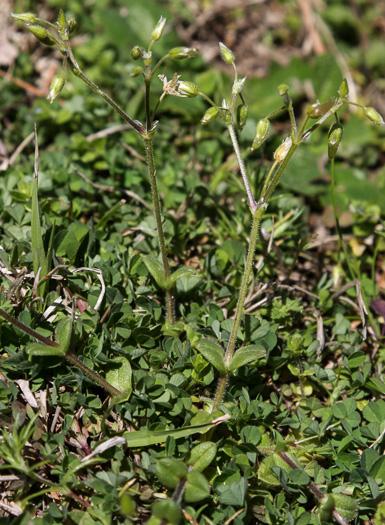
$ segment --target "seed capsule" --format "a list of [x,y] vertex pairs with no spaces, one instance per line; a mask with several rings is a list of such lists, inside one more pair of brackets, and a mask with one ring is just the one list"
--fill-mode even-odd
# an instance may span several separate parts
[[256,128],[255,137],[251,147],[252,150],[259,148],[261,145],[266,139],[269,133],[270,129],[270,122],[268,119],[264,118],[259,121],[257,126]]
[[328,153],[329,159],[334,159],[337,153],[339,147],[342,140],[343,134],[343,129],[341,125],[335,122],[331,127],[329,131],[328,138]]
[[230,49],[222,43],[219,43],[221,54],[222,58],[226,63],[231,64],[235,61],[235,59],[234,55]]
[[210,107],[204,114],[203,119],[202,117],[201,122],[204,126],[205,125],[212,121],[217,117],[219,113],[219,109],[217,107],[213,106],[214,107]]
[[158,41],[161,37],[163,33],[164,28],[166,23],[166,18],[162,16],[161,16],[158,22],[152,32],[151,37],[153,41]]
[[365,114],[365,116],[374,123],[378,125],[384,125],[384,122],[382,117],[374,108],[370,107],[366,107],[364,108]]

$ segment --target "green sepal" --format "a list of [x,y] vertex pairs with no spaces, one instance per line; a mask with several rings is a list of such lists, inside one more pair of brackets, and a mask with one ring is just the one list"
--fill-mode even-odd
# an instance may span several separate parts
[[64,356],[66,352],[60,347],[55,347],[46,345],[39,343],[32,343],[27,346],[26,351],[28,355],[33,356]]
[[73,326],[71,318],[63,318],[58,324],[56,330],[56,335],[55,340],[61,347],[64,355],[70,348],[72,340]]
[[210,492],[210,487],[208,482],[204,475],[194,469],[187,474],[187,481],[184,495],[184,499],[188,502],[197,502],[202,500],[209,496]]
[[174,285],[177,280],[183,277],[188,276],[194,275],[196,272],[195,268],[184,266],[180,267],[176,270],[176,271],[172,273],[170,277],[168,278],[166,286],[167,289],[171,289]]
[[185,464],[181,461],[174,458],[162,458],[157,461],[155,471],[157,476],[161,483],[167,487],[172,489],[176,487],[181,479],[186,478],[188,470]]
[[214,366],[222,375],[226,370],[224,359],[224,351],[222,347],[219,343],[212,339],[205,338],[201,340],[197,343],[196,348],[205,358],[208,362]]
[[264,356],[267,353],[264,347],[260,345],[250,345],[245,347],[244,347],[235,352],[230,364],[227,368],[227,372],[232,372],[241,367]]
[[164,272],[164,268],[161,262],[156,258],[147,254],[146,256],[142,256],[142,259],[148,270],[154,279],[158,286],[162,289],[166,289],[166,282]]
[[201,472],[206,469],[216,456],[217,447],[214,442],[207,441],[200,443],[191,450],[189,457],[187,460],[187,464],[193,467],[195,471]]

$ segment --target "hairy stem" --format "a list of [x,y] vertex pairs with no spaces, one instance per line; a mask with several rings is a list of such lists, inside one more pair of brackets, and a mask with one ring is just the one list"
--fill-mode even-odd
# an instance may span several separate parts
[[[261,220],[265,211],[265,207],[263,206],[253,213],[253,219],[248,251],[238,299],[236,309],[234,323],[226,351],[225,356],[225,365],[228,366],[232,359],[234,352],[237,334],[241,322],[243,309],[246,296],[248,291],[250,274],[252,269],[253,262],[256,244],[259,237],[259,229]],[[221,401],[225,392],[229,374],[223,374],[219,380],[212,410],[212,413]]]
[[[171,274],[168,260],[165,240],[162,223],[161,209],[156,174],[152,138],[148,137],[143,137],[146,156],[146,161],[150,180],[153,204],[155,218],[162,261],[164,270],[165,280],[167,281]],[[166,312],[167,320],[172,326],[175,322],[175,303],[173,293],[173,289],[166,289]]]

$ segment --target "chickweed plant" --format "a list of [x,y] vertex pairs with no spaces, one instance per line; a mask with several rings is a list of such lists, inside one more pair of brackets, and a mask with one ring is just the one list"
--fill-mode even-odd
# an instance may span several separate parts
[[[175,47],[154,64],[151,52],[164,33],[166,19],[162,16],[151,33],[147,50],[137,45],[131,51],[132,58],[140,64],[132,70],[132,76],[142,76],[144,83],[144,122],[133,119],[80,68],[71,46],[70,37],[77,24],[60,10],[57,22],[52,23],[31,13],[13,14],[13,18],[21,23],[43,44],[58,49],[63,57],[62,69],[52,82],[48,98],[51,104],[60,96],[70,71],[102,98],[132,127],[142,140],[151,188],[152,202],[159,244],[159,256],[147,255],[142,258],[153,279],[166,296],[165,323],[170,327],[176,324],[175,285],[178,280],[196,272],[190,267],[170,268],[163,228],[162,208],[158,188],[153,140],[158,128],[158,114],[165,96],[185,98],[202,97],[209,105],[200,122],[207,127],[214,119],[220,119],[228,132],[242,179],[252,220],[246,258],[228,339],[224,345],[220,338],[206,337],[189,326],[185,327],[187,338],[200,357],[214,368],[219,377],[214,399],[204,400],[209,408],[206,412],[198,412],[178,428],[141,430],[136,428],[132,417],[123,421],[122,434],[127,447],[135,448],[165,443],[167,455],[159,454],[151,469],[161,486],[174,491],[170,497],[163,494],[147,514],[147,524],[160,525],[179,523],[183,519],[197,524],[204,507],[195,512],[193,505],[206,499],[217,474],[209,469],[217,454],[218,444],[211,440],[217,426],[231,418],[225,402],[228,381],[239,378],[239,370],[247,365],[255,367],[266,357],[267,345],[256,343],[243,345],[240,335],[245,312],[245,301],[251,286],[256,247],[260,234],[261,224],[276,189],[294,153],[326,121],[331,120],[328,138],[328,155],[332,165],[334,193],[334,161],[343,136],[343,129],[338,113],[344,105],[350,104],[348,82],[343,80],[335,97],[324,103],[317,102],[309,106],[301,121],[297,122],[288,85],[282,84],[277,89],[282,101],[281,107],[263,117],[257,125],[251,150],[259,149],[270,135],[271,121],[279,112],[286,111],[290,122],[290,133],[275,151],[271,166],[258,193],[254,193],[239,144],[238,135],[245,125],[248,115],[248,107],[242,92],[247,78],[240,78],[233,52],[223,44],[219,44],[222,58],[234,71],[231,93],[219,104],[201,91],[198,85],[182,79],[176,71],[169,79],[161,70],[169,59],[180,60],[194,58],[198,53],[197,48]],[[315,432],[302,439],[301,443],[309,440],[309,447],[299,445],[293,433],[286,441],[277,433],[273,439],[258,425],[246,425],[246,415],[242,437],[249,435],[251,445],[243,445],[242,460],[248,466],[253,462],[242,480],[252,477],[257,452],[265,456],[256,467],[266,508],[271,506],[269,490],[281,484],[292,494],[296,489],[304,506],[306,499],[305,489],[313,494],[319,506],[315,517],[308,513],[303,521],[294,521],[293,517],[286,523],[328,523],[334,520],[344,525],[356,518],[359,509],[351,490],[334,492],[331,477],[319,475],[320,467],[314,458],[318,448],[311,443],[333,428],[332,417],[325,420]],[[11,315],[9,303],[0,312],[3,319],[38,341],[28,345],[26,350],[31,359],[41,357],[64,358],[105,389],[114,398],[103,419],[104,430],[109,433],[106,423],[112,409],[126,402],[132,393],[132,370],[129,362],[122,368],[125,379],[109,373],[106,380],[88,367],[74,355],[74,310],[71,318],[65,317],[57,323],[55,341],[42,335]],[[37,415],[33,415],[23,428],[17,414],[11,434],[4,430],[0,444],[1,468],[14,469],[46,487],[33,497],[52,491],[74,500],[79,505],[88,508],[89,504],[79,494],[85,487],[74,474],[98,460],[87,457],[82,463],[73,464],[67,473],[57,472],[61,482],[55,483],[35,472],[42,464],[31,466],[21,453],[34,432]],[[35,295],[44,298],[39,308],[43,312],[52,274],[53,246],[51,238],[46,251],[42,234],[38,197],[38,153],[36,132],[35,171],[32,197],[31,230],[33,269],[35,277]],[[286,354],[296,363],[303,393],[306,387],[301,361],[302,354],[314,355],[318,345],[316,341],[305,347],[304,338],[296,333],[288,335]],[[235,475],[233,480],[229,474],[228,491],[220,487],[217,492],[219,502],[227,506],[240,501],[242,517],[248,513],[243,481]],[[118,492],[121,513],[129,524],[136,522],[135,490],[129,491],[135,477],[121,473],[126,484]],[[189,437],[199,432],[203,434],[199,443],[186,452],[184,459],[174,457],[176,439]],[[361,106],[369,120],[382,127],[385,123],[375,109]],[[154,105],[151,92],[152,83],[161,80],[164,91]],[[285,517],[267,510],[264,519],[265,523],[285,523]],[[232,456],[237,443],[228,442],[226,451]],[[252,405],[249,398],[250,414],[267,408]],[[91,509],[89,514],[96,518],[102,515]],[[343,239],[338,229],[341,245],[344,250]],[[215,523],[208,519],[198,523]],[[346,264],[350,260],[345,252]]]

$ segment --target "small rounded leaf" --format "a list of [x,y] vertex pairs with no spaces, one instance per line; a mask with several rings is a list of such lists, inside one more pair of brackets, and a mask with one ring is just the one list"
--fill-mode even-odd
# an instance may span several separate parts
[[177,525],[180,521],[181,517],[181,511],[179,507],[175,502],[170,499],[165,499],[167,500],[158,501],[154,504],[152,509],[153,517],[163,520],[167,520],[167,522]]
[[187,480],[184,497],[186,501],[191,503],[203,500],[210,495],[210,486],[207,480],[204,475],[197,471],[193,470],[187,473]]
[[382,117],[374,108],[370,107],[366,107],[364,108],[365,116],[374,123],[378,125],[384,125],[384,122]]
[[188,470],[185,464],[181,461],[174,458],[162,458],[157,461],[156,468],[156,474],[160,481],[164,485],[168,488],[175,488],[178,484],[181,479],[186,478]]
[[189,459],[188,459],[187,463],[194,468],[194,470],[201,472],[206,469],[211,462],[215,459],[217,448],[216,444],[208,441],[200,443],[191,450]]
[[358,505],[356,501],[351,497],[347,495],[343,494],[333,494],[333,498],[335,507],[335,509],[345,520],[349,522],[353,520],[357,516],[358,510]]

